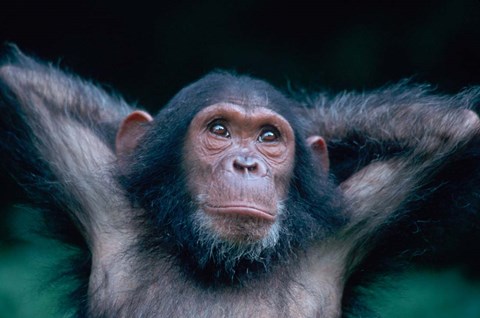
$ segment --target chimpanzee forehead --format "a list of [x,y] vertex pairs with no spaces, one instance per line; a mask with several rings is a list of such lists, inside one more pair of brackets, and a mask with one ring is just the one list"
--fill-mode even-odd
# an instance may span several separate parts
[[281,93],[267,82],[244,75],[235,75],[230,73],[223,72],[219,73],[213,73],[206,76],[193,84],[189,87],[189,95],[195,99],[201,96],[208,100],[209,105],[222,102],[227,102],[248,107],[267,107],[272,103],[284,103],[288,101]]
[[271,104],[269,108],[269,102],[268,93],[266,92],[256,94],[252,94],[252,92],[248,92],[248,94],[243,95],[237,94],[218,96],[218,99],[212,103],[212,105],[222,103],[236,105],[243,107],[245,109],[271,108]]
[[206,107],[195,116],[204,118],[218,117],[249,121],[253,120],[258,121],[282,122],[282,125],[289,126],[288,121],[275,111],[259,104],[258,105],[249,104],[246,106],[237,103],[225,102],[220,102]]
[[245,87],[244,85],[232,85],[229,87],[223,87],[212,91],[212,95],[209,101],[208,105],[202,105],[205,106],[222,103],[234,104],[242,107],[248,110],[250,109],[265,108],[276,110],[287,107],[289,103],[287,99],[282,96],[278,91],[268,86],[263,85],[259,87],[254,85]]

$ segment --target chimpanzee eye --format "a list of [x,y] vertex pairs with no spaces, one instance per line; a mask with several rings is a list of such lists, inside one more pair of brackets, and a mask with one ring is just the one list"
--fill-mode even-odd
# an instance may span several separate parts
[[280,134],[277,129],[276,129],[273,127],[268,127],[263,129],[258,139],[259,142],[267,142],[265,143],[276,142],[280,138]]
[[230,134],[226,127],[223,124],[219,123],[214,123],[210,125],[209,131],[214,134],[225,138],[229,138],[230,136]]

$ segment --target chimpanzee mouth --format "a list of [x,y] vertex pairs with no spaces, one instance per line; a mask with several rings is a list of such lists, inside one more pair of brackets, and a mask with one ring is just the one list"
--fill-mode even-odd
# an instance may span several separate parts
[[276,217],[273,213],[267,211],[253,206],[239,205],[217,206],[205,205],[205,211],[209,214],[216,214],[237,216],[250,217],[260,219],[267,221],[274,221]]

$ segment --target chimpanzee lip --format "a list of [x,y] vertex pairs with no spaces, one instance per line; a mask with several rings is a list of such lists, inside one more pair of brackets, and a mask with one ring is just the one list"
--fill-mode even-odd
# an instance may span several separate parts
[[270,221],[274,221],[276,217],[272,213],[254,206],[240,205],[223,205],[221,206],[205,205],[205,209],[207,213],[212,214],[236,215],[256,218],[265,220]]

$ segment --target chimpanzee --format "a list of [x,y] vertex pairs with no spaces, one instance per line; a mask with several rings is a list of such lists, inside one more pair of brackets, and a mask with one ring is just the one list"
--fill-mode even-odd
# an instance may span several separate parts
[[[97,86],[30,58],[13,49],[0,66],[1,149],[5,155],[4,161],[20,184],[26,189],[32,204],[42,210],[46,222],[65,240],[83,246],[84,282],[79,286],[79,317],[341,317],[344,285],[378,243],[379,234],[407,214],[411,205],[418,201],[427,185],[437,177],[437,172],[464,153],[479,135],[480,122],[476,114],[470,110],[472,101],[480,96],[480,89],[450,97],[435,96],[418,87],[397,86],[368,94],[341,95],[332,99],[315,99],[313,107],[307,108],[259,79],[222,72],[212,73],[184,88],[154,117],[143,111],[134,109],[119,98],[105,93]],[[349,157],[347,149],[353,150],[356,155]]]

